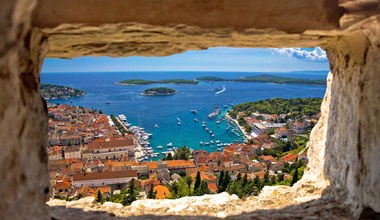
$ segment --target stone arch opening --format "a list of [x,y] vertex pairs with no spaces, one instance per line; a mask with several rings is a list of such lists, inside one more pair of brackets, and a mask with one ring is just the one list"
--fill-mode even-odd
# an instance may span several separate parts
[[[321,46],[327,50],[330,62],[331,71],[328,90],[322,107],[323,117],[313,131],[309,147],[310,161],[305,177],[291,191],[300,194],[323,190],[325,197],[348,207],[354,217],[376,217],[380,211],[378,161],[380,117],[379,104],[379,62],[380,35],[379,24],[379,2],[370,0],[356,1],[292,1],[284,6],[278,2],[259,1],[254,3],[247,1],[235,2],[226,0],[219,2],[178,1],[153,3],[148,1],[118,1],[110,4],[103,1],[91,2],[62,1],[58,0],[10,1],[1,2],[2,10],[0,28],[0,61],[1,71],[0,84],[2,88],[0,107],[0,137],[3,141],[0,159],[0,176],[3,180],[0,195],[5,199],[0,202],[0,207],[5,218],[26,218],[33,216],[49,219],[49,214],[45,202],[49,191],[47,170],[46,143],[47,118],[45,105],[38,92],[40,68],[44,57],[56,57],[67,58],[79,56],[108,54],[113,56],[146,55],[166,55],[192,49],[199,49],[215,46],[256,47]],[[71,11],[73,6],[79,11],[75,14]]]

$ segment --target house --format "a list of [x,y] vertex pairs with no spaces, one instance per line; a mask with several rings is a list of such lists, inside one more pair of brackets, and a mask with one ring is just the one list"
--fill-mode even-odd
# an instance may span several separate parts
[[288,134],[288,129],[284,127],[280,127],[282,128],[277,128],[275,131],[275,132],[274,136],[279,139],[282,138],[286,138]]
[[298,156],[298,154],[288,154],[284,156],[279,159],[285,163],[292,164],[297,160]]
[[195,163],[193,161],[187,160],[167,160],[169,161],[165,161],[166,165],[167,165],[167,169],[170,171],[175,171],[179,172],[182,171],[186,171],[187,168],[193,168],[195,167]]
[[81,157],[81,150],[80,146],[68,146],[64,148],[63,149],[65,159],[75,158],[80,159]]
[[232,174],[234,174],[238,172],[243,173],[247,171],[247,169],[246,165],[242,164],[232,164],[234,165],[225,168],[225,170],[231,173]]
[[74,174],[72,178],[73,178],[73,180],[72,185],[77,188],[82,187],[85,185],[87,186],[94,187],[105,186],[115,184],[124,184],[128,183],[132,178],[137,179],[137,171],[135,170],[127,170],[125,171],[103,172],[88,173]]
[[134,148],[137,143],[134,139],[120,139],[120,140],[98,141],[94,141],[88,144],[87,149],[91,152],[89,155],[85,154],[91,158],[86,158],[89,159],[102,159],[106,160],[111,159],[117,159],[124,158],[124,156],[129,156],[134,157]]

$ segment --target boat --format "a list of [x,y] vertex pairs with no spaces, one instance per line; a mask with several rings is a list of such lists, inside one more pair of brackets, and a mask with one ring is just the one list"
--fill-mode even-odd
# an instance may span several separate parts
[[160,146],[155,147],[158,149],[162,149],[164,147],[160,145]]
[[206,126],[206,122],[204,121],[202,121],[202,127],[205,127]]
[[177,121],[181,122],[181,119],[177,117],[177,119],[176,117]]
[[215,143],[220,143],[220,140],[216,140]]
[[227,108],[227,105],[226,104],[222,107]]
[[196,114],[199,112],[195,109],[191,109],[190,112]]
[[212,140],[209,142],[212,144],[215,142]]
[[206,131],[209,131],[209,128],[206,128]]
[[204,142],[200,141],[200,145],[203,145],[203,143]]
[[155,124],[154,128],[155,126],[155,128],[159,128],[158,124]]
[[211,135],[213,139],[215,136],[214,134]]
[[110,104],[112,103],[110,102],[105,102],[105,104],[109,105]]
[[178,126],[181,126],[181,122],[179,120],[177,123]]
[[216,124],[220,124],[221,122],[222,121],[218,120],[217,119]]
[[213,134],[213,131],[209,130],[209,133],[212,134]]
[[167,148],[168,151],[172,151],[174,149],[172,148]]
[[223,88],[219,91],[215,93],[216,95],[224,92],[225,90],[226,92],[226,88],[223,84]]
[[224,149],[220,148],[217,148],[218,151],[222,151]]
[[203,143],[206,145],[210,145],[210,143],[208,142]]
[[200,121],[196,118],[194,118],[194,121],[196,122]]
[[173,146],[172,142],[171,142],[167,144],[167,147],[172,147]]

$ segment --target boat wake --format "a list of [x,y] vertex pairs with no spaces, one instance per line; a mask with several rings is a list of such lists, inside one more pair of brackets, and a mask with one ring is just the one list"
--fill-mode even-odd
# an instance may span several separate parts
[[222,93],[226,91],[226,87],[224,86],[223,86],[222,90],[219,91],[215,93],[216,95]]

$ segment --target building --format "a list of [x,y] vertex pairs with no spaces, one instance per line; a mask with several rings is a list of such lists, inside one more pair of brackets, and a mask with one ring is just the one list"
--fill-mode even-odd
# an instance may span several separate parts
[[112,159],[120,159],[126,157],[124,156],[130,157],[134,157],[134,148],[137,143],[134,139],[121,139],[121,140],[99,141],[95,141],[88,144],[87,150],[84,155],[85,156],[89,159],[101,159],[105,160]]
[[137,171],[135,170],[127,170],[125,171],[103,172],[88,173],[74,174],[72,178],[73,179],[72,184],[75,188],[79,188],[84,186],[95,187],[111,185],[116,184],[127,184],[130,180],[134,178],[137,179]]
[[81,157],[81,150],[80,146],[68,146],[63,149],[65,159],[76,158],[76,159],[80,159]]

